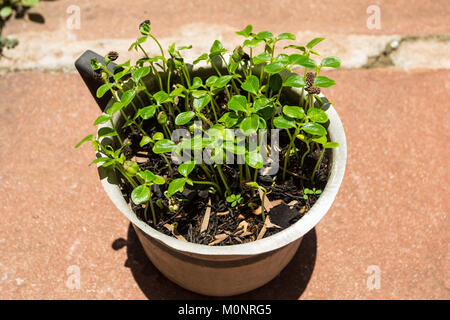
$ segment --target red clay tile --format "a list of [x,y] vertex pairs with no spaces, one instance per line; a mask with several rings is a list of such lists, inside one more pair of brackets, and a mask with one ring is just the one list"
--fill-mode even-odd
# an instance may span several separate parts
[[[342,187],[330,212],[306,238],[294,260],[271,284],[238,298],[367,299],[449,299],[450,284],[448,258],[449,228],[447,216],[450,204],[447,198],[449,173],[447,161],[450,151],[446,147],[449,127],[448,104],[450,97],[448,71],[425,72],[409,72],[378,70],[359,70],[328,73],[339,83],[335,88],[325,89],[325,94],[334,102],[345,126],[348,142],[348,166]],[[82,81],[74,74],[17,73],[0,76],[0,215],[3,219],[0,228],[0,299],[81,299],[202,298],[169,282],[148,262],[126,220],[113,206],[101,188],[95,168],[86,166],[94,155],[88,144],[77,151],[73,147],[81,138],[94,130],[91,124],[99,112]],[[381,286],[379,290],[368,290],[366,269],[372,264],[381,269]],[[80,267],[81,289],[70,289],[66,283],[73,271],[70,266]],[[127,238],[128,246],[119,249],[124,243]]]

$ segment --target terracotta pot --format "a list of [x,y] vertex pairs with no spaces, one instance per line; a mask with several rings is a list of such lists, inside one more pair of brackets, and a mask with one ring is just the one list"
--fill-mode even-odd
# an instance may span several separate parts
[[[168,278],[179,285],[189,290],[202,294],[214,296],[228,296],[244,293],[264,285],[278,275],[293,257],[299,247],[303,236],[315,226],[329,210],[335,198],[343,179],[346,163],[347,149],[345,133],[340,118],[332,106],[327,111],[330,122],[328,129],[330,140],[339,143],[339,147],[331,150],[331,164],[329,178],[327,184],[319,198],[312,208],[297,222],[288,228],[272,236],[249,243],[227,246],[209,246],[185,242],[161,233],[142,221],[138,219],[124,198],[117,182],[117,178],[114,171],[99,167],[99,174],[105,191],[117,208],[121,212],[130,220],[138,236],[147,255],[153,264]],[[120,121],[120,116],[116,116],[114,121]]]

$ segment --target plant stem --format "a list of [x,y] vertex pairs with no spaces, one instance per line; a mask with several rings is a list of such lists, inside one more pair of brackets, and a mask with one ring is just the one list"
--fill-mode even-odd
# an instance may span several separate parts
[[191,181],[195,184],[196,182],[196,184],[211,185],[215,187],[216,187],[217,190],[222,194],[223,194],[222,190],[219,185],[213,182],[207,181]]
[[227,194],[231,194],[231,191],[227,183],[226,179],[222,170],[222,166],[221,164],[217,164],[218,172],[222,180],[222,182],[223,182],[227,192]]
[[300,130],[300,126],[297,126],[295,130],[294,135],[291,139],[287,150],[285,156],[283,169],[284,169],[282,177],[283,180],[285,180],[287,164],[289,159],[290,151],[294,143],[296,137]]
[[311,176],[311,181],[314,181],[315,176],[316,172],[319,167],[323,157],[325,150],[325,149],[324,147],[317,162],[313,171],[312,178]]

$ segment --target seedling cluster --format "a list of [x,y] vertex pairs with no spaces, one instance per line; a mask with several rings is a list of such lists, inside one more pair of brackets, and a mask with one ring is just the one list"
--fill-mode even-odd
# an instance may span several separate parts
[[[207,190],[211,199],[223,200],[232,208],[242,210],[257,203],[262,206],[262,214],[258,219],[265,219],[264,200],[274,185],[281,185],[288,179],[298,175],[312,187],[326,150],[339,146],[334,142],[330,142],[327,133],[328,116],[324,111],[330,103],[327,99],[319,97],[320,90],[335,85],[333,80],[320,74],[323,68],[339,68],[341,61],[336,57],[321,58],[315,47],[324,38],[315,38],[305,45],[287,44],[297,39],[293,33],[282,33],[276,36],[268,31],[254,32],[251,24],[236,33],[244,38],[243,43],[229,53],[219,40],[214,41],[209,51],[199,56],[192,64],[207,63],[215,73],[207,77],[195,76],[190,65],[183,59],[182,52],[192,47],[170,45],[166,53],[151,31],[150,22],[145,20],[140,26],[141,36],[129,48],[142,52],[143,57],[134,64],[128,61],[115,67],[113,73],[107,66],[118,57],[116,52],[109,52],[103,64],[94,59],[90,65],[105,82],[96,92],[99,98],[110,92],[114,100],[107,110],[95,120],[94,125],[110,124],[98,130],[97,134],[85,137],[76,147],[89,140],[102,155],[91,163],[116,170],[131,189],[131,199],[134,205],[144,207],[146,221],[156,227],[163,215],[181,211],[184,203],[189,200],[184,192],[186,188]],[[280,172],[263,180],[264,154],[271,155],[276,151],[268,145],[252,144],[247,140],[263,130],[270,141],[272,129],[280,129]],[[183,152],[208,153],[213,161],[209,163],[189,160],[177,165],[171,159],[171,155]],[[173,132],[177,129],[184,129],[191,133],[197,130],[208,136],[200,140],[189,138],[175,139]],[[160,55],[150,56],[144,48],[149,41],[157,45]],[[131,157],[139,152],[147,152],[148,164],[139,163]],[[302,91],[293,102],[284,93],[298,87]],[[243,161],[230,164],[221,161],[229,153]],[[277,49],[281,44],[292,53],[278,53]],[[117,113],[124,119],[122,125],[112,119]],[[229,130],[237,130],[243,134],[235,136],[228,134]],[[308,160],[313,170],[302,170]],[[301,69],[301,75],[291,71]],[[310,189],[304,189],[306,199]]]

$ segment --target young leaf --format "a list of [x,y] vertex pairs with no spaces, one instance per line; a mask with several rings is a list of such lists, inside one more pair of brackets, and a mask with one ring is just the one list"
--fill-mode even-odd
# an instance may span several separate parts
[[277,73],[281,71],[286,66],[281,62],[274,62],[265,66],[264,71],[270,74]]
[[235,33],[238,35],[240,35],[245,37],[249,37],[251,33],[253,28],[252,25],[248,25],[242,30]]
[[137,205],[140,204],[147,202],[150,198],[151,195],[150,190],[148,187],[144,185],[137,186],[139,187],[134,188],[131,194],[132,201]]
[[108,157],[99,157],[101,158],[97,158],[90,163],[89,166],[102,162],[106,162],[112,160],[114,160]]
[[326,113],[321,109],[316,108],[312,107],[314,108],[309,108],[307,112],[308,118],[312,120],[314,122],[321,123],[325,123],[328,121],[328,117]]
[[108,115],[112,115],[123,108],[124,106],[121,102],[115,101],[112,106],[107,109],[106,112]]
[[171,152],[175,146],[175,143],[172,141],[167,139],[163,139],[156,142],[153,147],[153,152],[159,154],[164,153]]
[[249,152],[245,157],[245,162],[251,167],[255,169],[259,169],[263,167],[263,159],[262,155],[258,152],[252,151],[254,152]]
[[275,127],[281,129],[287,129],[296,127],[296,122],[287,118],[282,116],[277,116],[279,117],[275,117],[273,122]]
[[146,145],[151,142],[152,142],[152,139],[148,136],[143,136],[139,144],[141,148],[142,147]]
[[116,136],[118,135],[116,131],[114,129],[107,127],[103,127],[98,130],[98,138],[105,137],[109,137]]
[[277,38],[278,42],[280,40],[296,40],[296,36],[294,34],[290,33],[282,33],[278,35]]
[[226,48],[225,50],[222,44],[219,40],[215,40],[211,48],[210,49],[210,57],[211,57],[222,54],[222,53],[226,52]]
[[228,82],[232,79],[232,76],[230,75],[225,75],[218,78],[217,79],[211,87],[218,88],[222,88],[226,86]]
[[253,64],[255,65],[263,63],[268,61],[272,58],[271,57],[268,53],[264,52],[259,54],[258,54],[253,57]]
[[256,114],[252,114],[252,115],[245,118],[244,119],[240,124],[240,128],[243,133],[243,134],[248,135],[253,133],[257,131],[259,126],[259,116]]
[[237,112],[239,111],[246,112],[247,108],[247,99],[245,96],[239,95],[234,95],[230,100],[228,103],[228,105],[229,109],[230,109]]
[[131,89],[124,92],[121,97],[121,103],[122,103],[124,107],[130,104],[133,100],[136,94],[136,91],[133,89]]
[[304,78],[304,77],[301,76],[296,74],[291,76],[283,83],[283,86],[294,87],[298,88],[305,87],[306,85]]
[[274,38],[273,34],[271,32],[267,31],[263,31],[259,32],[256,36],[256,39],[263,40],[270,40]]
[[262,44],[265,41],[257,39],[248,40],[250,39],[248,39],[243,42],[243,46],[245,46],[251,48],[255,48]]
[[102,114],[104,115],[100,115],[95,121],[93,125],[96,126],[100,124],[103,124],[109,121],[112,117],[110,115],[106,115]]
[[269,79],[269,85],[270,89],[274,92],[277,92],[282,87],[282,83],[283,81],[281,76],[277,73],[273,74],[272,74]]
[[314,81],[314,85],[319,87],[326,88],[330,87],[336,84],[336,82],[335,81],[324,76],[317,76]]
[[337,148],[339,145],[339,143],[335,142],[328,142],[324,144],[323,143],[324,148]]
[[234,113],[230,112],[226,112],[218,121],[219,122],[223,122],[227,128],[231,128],[235,126],[239,121],[239,117]]
[[[11,7],[10,6],[6,6],[2,8],[1,7],[0,13],[0,17],[4,19],[8,18],[12,13],[13,11]],[[3,3],[2,4],[3,6]]]
[[316,64],[313,60],[308,57],[298,54],[293,54],[289,56],[289,64],[292,65],[298,65],[302,66],[306,68],[316,68]]
[[172,196],[179,191],[182,192],[185,184],[186,183],[186,179],[184,178],[179,178],[175,179],[171,182],[170,183],[168,187],[168,196],[170,197]]
[[159,91],[153,95],[153,97],[157,102],[158,104],[162,104],[166,102],[170,101],[170,96],[164,91]]
[[193,102],[193,106],[195,110],[199,112],[209,103],[211,99],[209,95],[207,94],[205,94],[197,98],[194,98]]
[[103,97],[105,93],[109,91],[109,90],[115,85],[111,83],[108,83],[104,84],[98,88],[96,94],[97,98],[99,98]]
[[285,46],[284,49],[286,49],[290,48],[299,50],[305,52],[306,50],[304,46],[292,45],[287,45],[289,46]]
[[90,135],[89,135],[85,137],[79,142],[75,145],[75,148],[78,148],[79,147],[84,143],[88,141],[93,141],[94,137],[91,133]]
[[193,61],[193,63],[194,65],[198,63],[203,60],[207,60],[209,56],[207,55],[209,54],[204,53],[206,54],[203,54]]
[[132,77],[135,83],[138,83],[140,79],[144,77],[150,73],[150,68],[149,66],[145,66],[138,69],[133,72]]
[[341,60],[337,57],[326,57],[328,58],[324,58],[321,62],[321,66],[324,67],[339,68],[341,64]]
[[311,123],[311,122],[303,125],[302,130],[312,135],[323,136],[325,136],[327,133],[326,129],[321,125],[316,123]]
[[157,108],[157,106],[155,105],[149,105],[151,106],[147,106],[139,110],[138,113],[142,118],[146,120],[147,119],[151,118],[155,115]]
[[283,109],[283,113],[289,117],[298,119],[302,119],[305,118],[305,113],[303,109],[303,108],[296,106],[284,106]]
[[186,111],[188,112],[183,112],[177,115],[175,119],[175,124],[178,125],[183,125],[189,122],[195,115],[196,114],[192,111]]
[[178,169],[179,173],[186,178],[188,178],[189,174],[192,172],[195,167],[195,162],[193,161],[188,161],[183,163],[178,167]]
[[326,38],[322,38],[318,37],[319,38],[315,38],[309,42],[306,46],[309,50],[310,49],[312,48],[316,45],[325,39]]
[[251,75],[250,77],[249,75],[244,83],[242,83],[242,89],[249,92],[255,94],[253,95],[257,95],[259,88],[259,80],[257,76]]
[[205,85],[208,87],[212,87],[215,83],[217,81],[218,77],[214,75],[213,75],[209,77],[208,77],[205,82]]

